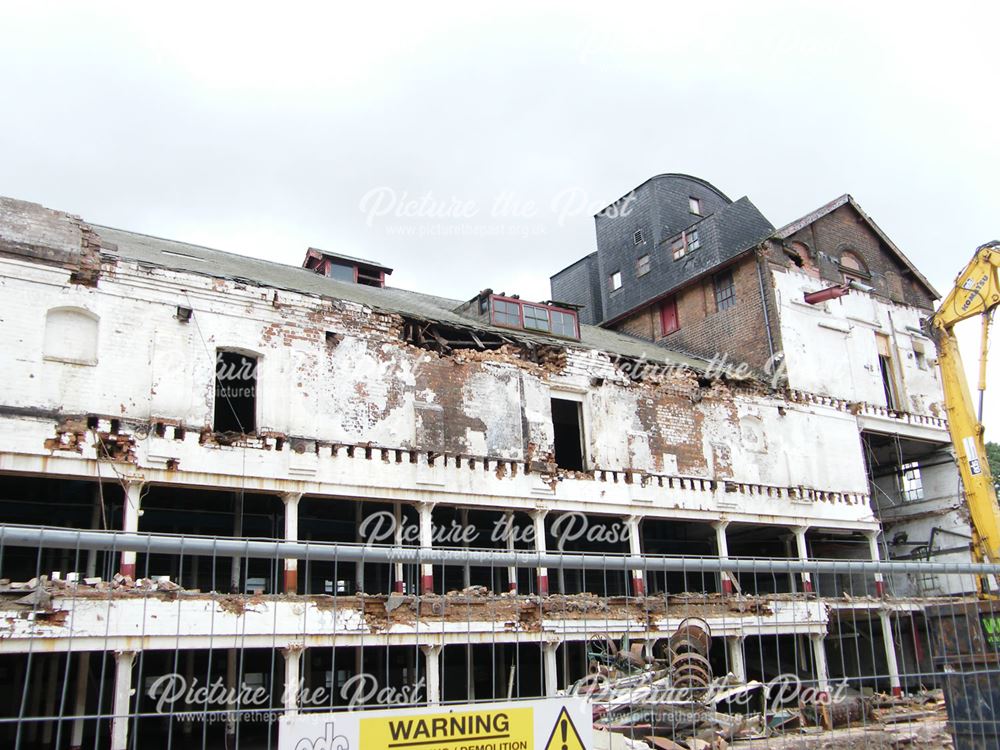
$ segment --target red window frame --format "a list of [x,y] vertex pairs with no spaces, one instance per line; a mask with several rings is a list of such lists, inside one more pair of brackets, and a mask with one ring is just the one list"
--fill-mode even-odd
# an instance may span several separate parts
[[672,297],[660,303],[659,311],[660,313],[661,337],[665,336],[677,331],[680,327],[678,314],[676,297]]
[[[551,305],[525,301],[496,294],[490,296],[489,312],[491,324],[500,327],[523,330],[536,333],[547,334],[561,338],[567,338],[559,334],[553,333],[551,329],[551,315],[550,319],[550,330],[547,331],[524,327],[524,305],[546,309],[550,311],[555,311],[572,316],[574,322],[575,340],[580,340],[580,329],[578,315],[576,311]],[[519,324],[515,326],[508,323],[497,322],[493,302],[495,300],[517,305],[519,317]]]

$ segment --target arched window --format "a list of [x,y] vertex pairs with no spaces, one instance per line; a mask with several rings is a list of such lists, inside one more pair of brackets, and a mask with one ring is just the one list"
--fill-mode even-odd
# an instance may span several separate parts
[[87,310],[71,307],[51,308],[46,315],[45,328],[43,340],[43,359],[83,365],[97,365],[99,317]]
[[845,282],[853,280],[865,281],[870,279],[870,274],[865,264],[857,254],[850,250],[846,250],[841,253],[839,266],[844,278]]

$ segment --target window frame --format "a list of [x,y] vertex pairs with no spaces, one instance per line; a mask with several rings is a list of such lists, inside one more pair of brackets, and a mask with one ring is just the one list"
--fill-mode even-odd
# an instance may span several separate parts
[[[490,324],[498,327],[550,335],[558,338],[580,340],[580,325],[577,311],[548,304],[531,302],[501,295],[491,294],[489,298],[488,308]],[[545,310],[549,328],[544,329],[525,325],[526,318],[525,307]],[[495,302],[516,306],[518,311],[518,324],[497,321]],[[553,313],[570,316],[572,320],[574,334],[570,336],[553,330]]]
[[[637,278],[644,276],[651,271],[651,253],[645,253],[636,259],[636,274]],[[645,260],[645,264],[643,264],[643,260]]]
[[689,196],[689,213],[699,216],[703,216],[702,209],[702,203],[701,199],[693,196]]
[[[735,280],[732,269],[725,269],[713,275],[713,296],[715,303],[716,312],[730,309],[736,305]],[[720,282],[725,284],[725,286],[720,286]]]
[[[624,284],[621,269],[609,273],[608,280],[609,288],[610,292],[615,292],[623,288]],[[617,278],[617,286],[616,283],[616,276]]]

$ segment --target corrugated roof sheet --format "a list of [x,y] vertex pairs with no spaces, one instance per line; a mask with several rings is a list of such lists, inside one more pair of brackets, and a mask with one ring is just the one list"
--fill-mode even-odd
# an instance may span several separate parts
[[703,372],[709,364],[704,359],[667,349],[644,340],[598,327],[582,325],[580,342],[493,326],[457,314],[454,310],[462,301],[390,287],[381,288],[341,282],[302,268],[214,249],[93,224],[104,245],[113,245],[115,249],[105,248],[115,255],[141,264],[213,277],[239,280],[265,287],[355,302],[377,310],[469,329],[489,331],[510,338],[562,346],[597,350],[665,365],[685,366]]

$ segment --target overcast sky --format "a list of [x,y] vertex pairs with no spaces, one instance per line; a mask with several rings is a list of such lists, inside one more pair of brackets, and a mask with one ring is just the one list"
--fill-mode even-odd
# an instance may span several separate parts
[[[707,179],[734,199],[746,195],[778,226],[849,191],[943,293],[977,245],[1000,236],[1000,54],[996,42],[1000,4],[949,2],[921,12],[914,3],[798,3],[504,4],[486,12],[473,3],[327,6],[222,4],[57,4],[5,2],[0,8],[0,60],[4,92],[0,134],[0,193],[80,214],[87,220],[298,265],[308,245],[374,259],[393,267],[392,285],[466,300],[485,286],[535,299],[548,298],[548,276],[595,248],[592,214],[655,173],[685,172]],[[1000,431],[1000,366],[993,367],[995,389],[987,421]]]

